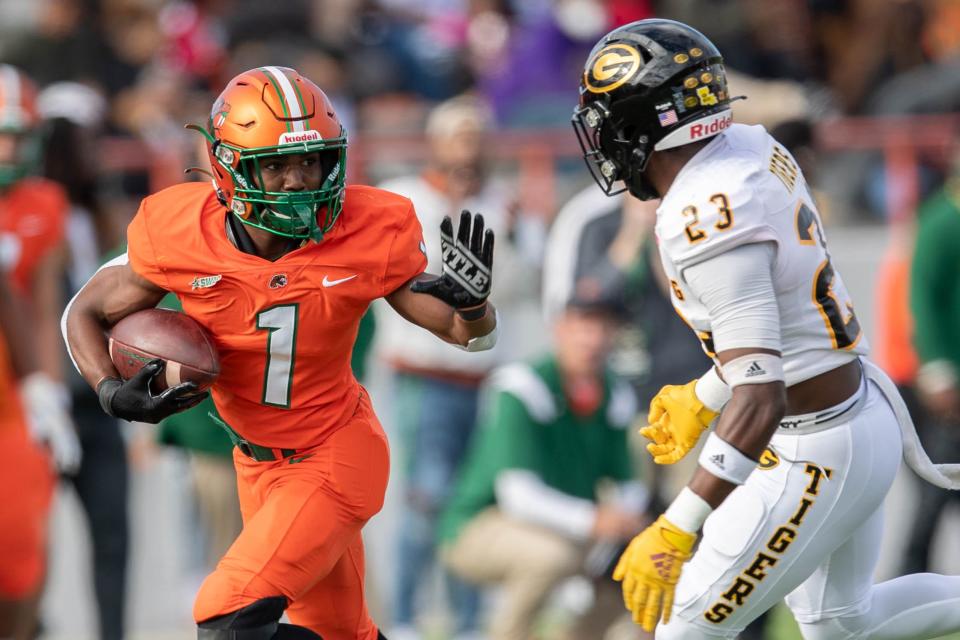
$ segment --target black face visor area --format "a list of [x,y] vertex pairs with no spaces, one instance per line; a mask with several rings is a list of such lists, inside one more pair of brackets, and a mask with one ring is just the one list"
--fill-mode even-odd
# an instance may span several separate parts
[[584,106],[579,106],[575,109],[571,121],[579,143],[585,163],[593,179],[608,197],[625,192],[626,188],[621,179],[622,169],[614,159],[608,157],[601,149],[602,137],[610,137],[613,128],[610,119],[610,113],[603,101],[598,100]]

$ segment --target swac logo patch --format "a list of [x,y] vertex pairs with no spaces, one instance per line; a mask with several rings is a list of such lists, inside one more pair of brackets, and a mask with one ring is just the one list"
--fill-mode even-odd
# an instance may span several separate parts
[[584,84],[591,93],[606,93],[620,87],[634,76],[642,65],[642,59],[638,50],[632,46],[621,43],[609,45],[601,49],[588,64],[587,68],[584,74]]
[[288,282],[287,276],[285,273],[275,274],[271,279],[268,286],[272,289],[276,289],[281,288],[286,286]]
[[192,280],[190,285],[192,290],[194,290],[212,287],[222,279],[222,275],[218,274],[217,275],[201,276],[197,276]]

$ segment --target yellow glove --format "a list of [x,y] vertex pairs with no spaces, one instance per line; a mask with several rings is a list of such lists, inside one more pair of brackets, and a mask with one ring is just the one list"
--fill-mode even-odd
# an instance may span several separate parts
[[633,539],[622,555],[614,571],[613,578],[622,582],[623,597],[626,608],[632,612],[634,622],[641,625],[647,632],[652,632],[661,616],[664,624],[669,623],[676,585],[679,579],[683,563],[690,559],[697,535],[679,529],[661,515],[655,522]]
[[646,448],[657,464],[672,464],[683,458],[696,444],[701,435],[719,414],[706,407],[695,394],[696,379],[684,385],[665,385],[652,400],[648,416],[649,425],[639,430],[641,435],[652,441]]

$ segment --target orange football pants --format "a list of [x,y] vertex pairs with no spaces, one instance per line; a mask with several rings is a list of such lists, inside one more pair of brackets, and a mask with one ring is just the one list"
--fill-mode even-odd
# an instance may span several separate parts
[[233,450],[244,529],[210,576],[205,579],[194,605],[194,619],[199,622],[235,611],[265,597],[286,596],[289,606],[286,612],[291,622],[316,632],[326,640],[377,640],[377,629],[367,611],[364,595],[364,555],[361,527],[382,508],[389,472],[389,452],[385,434],[364,391],[352,420],[321,444],[283,460],[259,462]]
[[3,489],[3,497],[0,501],[0,546],[5,559],[0,567],[0,600],[23,600],[34,596],[43,582],[46,566],[47,520],[56,479],[46,452],[32,441],[23,423],[0,420],[0,449],[3,453],[3,461],[0,465],[0,485]]

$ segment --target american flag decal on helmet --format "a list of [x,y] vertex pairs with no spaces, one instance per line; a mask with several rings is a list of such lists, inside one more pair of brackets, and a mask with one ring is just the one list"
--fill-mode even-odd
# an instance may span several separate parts
[[669,110],[658,114],[658,117],[661,127],[665,127],[674,124],[678,122],[677,112],[673,109],[669,109]]

